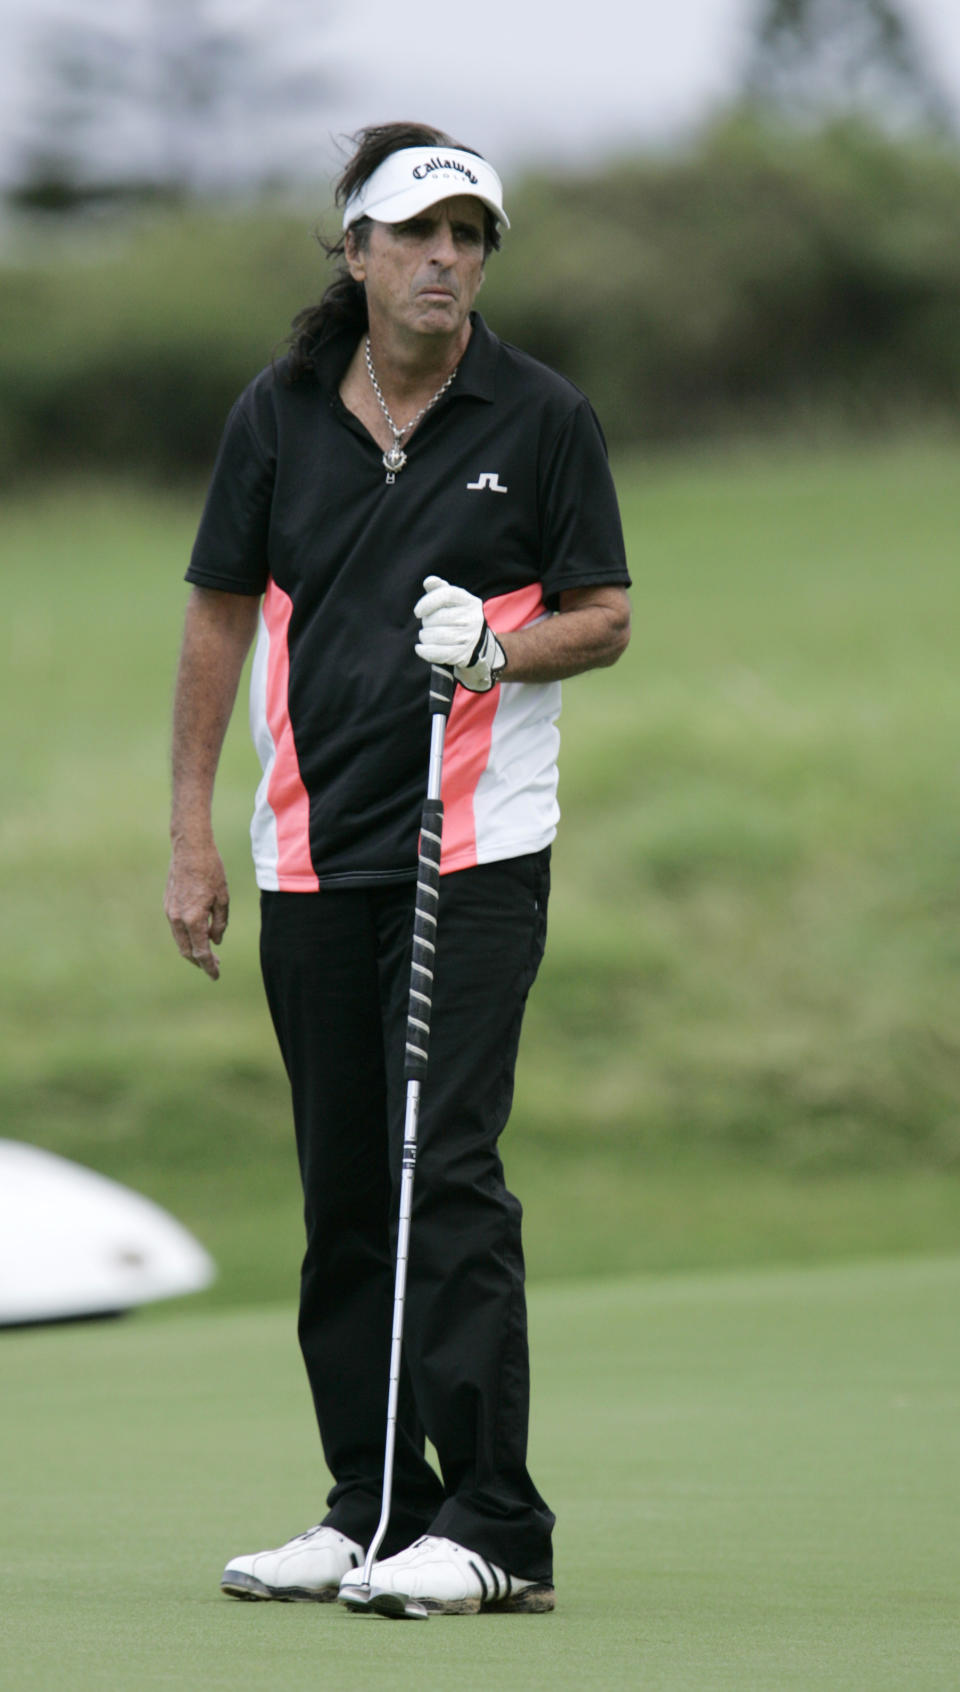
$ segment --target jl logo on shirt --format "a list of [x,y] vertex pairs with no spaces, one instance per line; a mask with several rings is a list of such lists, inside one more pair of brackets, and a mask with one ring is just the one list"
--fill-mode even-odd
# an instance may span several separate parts
[[467,484],[468,490],[474,491],[486,489],[496,493],[507,493],[509,488],[499,483],[499,472],[484,472],[479,474],[478,481]]

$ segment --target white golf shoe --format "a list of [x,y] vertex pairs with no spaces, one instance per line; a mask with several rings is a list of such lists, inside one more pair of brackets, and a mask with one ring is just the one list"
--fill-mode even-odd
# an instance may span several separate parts
[[552,1583],[520,1579],[511,1576],[479,1554],[445,1538],[426,1535],[395,1556],[372,1564],[370,1592],[363,1586],[363,1567],[354,1567],[341,1579],[339,1597],[348,1607],[396,1616],[419,1613],[474,1614],[482,1610],[530,1613],[552,1611],[556,1602]]
[[337,1599],[341,1579],[350,1570],[363,1563],[364,1548],[329,1526],[317,1525],[278,1548],[234,1558],[228,1564],[221,1578],[221,1590],[228,1595],[246,1599],[328,1602]]

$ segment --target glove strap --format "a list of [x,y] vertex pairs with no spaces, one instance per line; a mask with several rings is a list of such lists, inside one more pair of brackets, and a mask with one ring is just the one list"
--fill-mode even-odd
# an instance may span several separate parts
[[458,680],[468,691],[485,692],[490,690],[499,682],[507,663],[506,655],[495,634],[484,620],[482,632],[468,664],[456,667],[454,672]]

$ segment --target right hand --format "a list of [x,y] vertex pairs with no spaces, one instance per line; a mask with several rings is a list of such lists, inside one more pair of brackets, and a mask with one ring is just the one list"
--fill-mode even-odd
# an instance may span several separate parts
[[229,893],[223,863],[213,841],[203,847],[175,844],[173,851],[164,900],[164,909],[181,956],[202,970],[213,980],[218,980],[220,972],[219,961],[210,946],[223,940],[229,917]]

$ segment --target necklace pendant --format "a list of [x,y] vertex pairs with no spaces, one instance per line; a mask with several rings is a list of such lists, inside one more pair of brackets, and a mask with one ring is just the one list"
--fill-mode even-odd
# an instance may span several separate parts
[[394,444],[382,454],[382,462],[387,472],[386,481],[388,485],[395,482],[397,473],[406,465],[407,457],[401,445],[402,436],[414,428],[449,388],[457,373],[458,365],[452,370],[442,385],[423,408],[408,422],[398,429],[391,415],[378,382],[373,364],[369,334],[365,339],[364,354],[369,380],[384,418],[394,436]]

